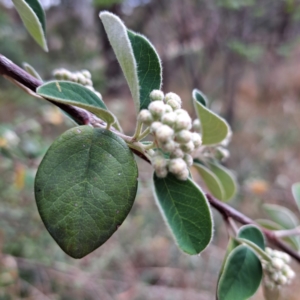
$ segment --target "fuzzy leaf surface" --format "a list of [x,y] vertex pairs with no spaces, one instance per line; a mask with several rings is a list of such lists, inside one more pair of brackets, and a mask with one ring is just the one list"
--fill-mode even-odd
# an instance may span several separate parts
[[165,178],[158,178],[154,173],[154,191],[157,204],[179,247],[185,253],[192,255],[198,254],[206,248],[211,241],[213,232],[213,223],[210,208],[207,199],[199,187],[189,178],[185,181],[178,180],[174,175],[170,174]]
[[221,276],[218,284],[218,288],[217,292],[218,300],[244,300],[249,298],[254,295],[258,288],[261,282],[263,273],[262,268],[260,261],[254,252],[248,247],[244,245],[240,245],[233,250],[228,256]]
[[150,98],[149,96],[152,90],[161,88],[162,78],[162,69],[159,57],[156,51],[153,46],[147,38],[143,36],[132,31],[128,30],[128,35],[133,51],[137,67],[137,71],[138,81],[140,87],[139,110],[147,109],[150,103]]
[[223,200],[224,198],[225,193],[222,185],[220,181],[216,175],[209,169],[203,165],[202,164],[194,163],[194,167],[196,168],[204,182],[207,187],[214,197],[215,197],[220,200]]
[[109,124],[113,124],[116,120],[113,114],[107,110],[107,108],[103,101],[92,91],[85,87],[79,84],[67,81],[52,81],[40,86],[37,90],[37,94],[45,98],[55,102],[60,103],[76,106],[87,110],[94,114]]
[[136,111],[139,111],[140,105],[140,92],[139,81],[137,71],[137,65],[133,51],[131,43],[129,38],[127,29],[121,19],[115,15],[109,12],[105,11],[100,13],[100,19],[101,19],[108,37],[110,43],[113,49],[119,63],[126,79],[134,101],[136,109]]
[[300,211],[300,182],[293,184],[292,187],[292,193],[296,203],[299,211]]
[[222,185],[224,192],[224,196],[222,200],[224,201],[228,201],[233,198],[237,191],[237,184],[235,176],[233,175],[231,171],[219,164],[215,162],[208,162],[208,164],[210,169],[215,175],[218,178]]
[[62,134],[51,146],[40,164],[35,181],[35,195],[38,209],[42,219],[48,231],[62,249],[73,258],[82,258],[103,244],[120,226],[128,214],[133,204],[136,195],[138,170],[132,152],[123,140],[111,132],[104,129],[96,129],[89,126],[80,126],[71,129]]
[[198,117],[201,123],[202,135],[202,141],[203,145],[213,145],[218,144],[226,138],[229,131],[229,127],[226,121],[210,110],[194,98],[194,106]]
[[45,37],[46,31],[45,16],[44,11],[40,4],[38,0],[12,0],[13,3],[24,25],[30,34],[39,45],[46,51],[48,51],[47,43]]

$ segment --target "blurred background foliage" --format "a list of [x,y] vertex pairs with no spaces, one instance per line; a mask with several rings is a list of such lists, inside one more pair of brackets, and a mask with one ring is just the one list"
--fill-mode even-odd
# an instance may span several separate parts
[[[300,67],[300,0],[175,0],[171,1],[151,0],[49,0],[41,1],[46,10],[50,53],[43,53],[27,34],[9,0],[0,0],[0,52],[19,65],[26,61],[37,69],[45,80],[51,79],[53,68],[64,67],[72,71],[88,69],[92,72],[95,88],[101,92],[107,104],[119,118],[127,134],[133,133],[135,121],[133,104],[127,87],[98,17],[99,11],[106,9],[118,14],[130,29],[143,33],[152,41],[162,59],[164,70],[164,92],[174,91],[183,98],[185,108],[192,114],[191,90],[196,87],[208,95],[213,109],[229,120],[234,133],[230,149],[231,156],[226,165],[236,172],[240,186],[239,194],[231,204],[253,218],[265,217],[261,208],[262,203],[276,203],[295,210],[290,189],[291,184],[300,180]],[[73,124],[55,107],[30,97],[1,77],[0,85],[0,299],[99,299],[104,300],[173,299],[214,299],[214,292],[227,240],[220,216],[215,214],[215,238],[210,248],[199,257],[189,257],[179,252],[164,224],[151,196],[151,168],[140,161],[139,191],[135,204],[129,216],[116,234],[102,247],[80,261],[69,258],[57,246],[45,229],[36,209],[33,191],[34,178],[37,167],[45,152],[55,138]],[[296,279],[293,286],[285,289],[282,299],[297,300],[300,289]],[[260,290],[254,299],[263,299]]]

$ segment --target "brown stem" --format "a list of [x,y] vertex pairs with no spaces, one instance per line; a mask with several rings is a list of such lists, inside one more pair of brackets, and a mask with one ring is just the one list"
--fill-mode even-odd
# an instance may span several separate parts
[[300,257],[299,253],[294,250],[287,245],[278,238],[275,233],[270,230],[265,229],[260,227],[255,221],[238,211],[226,204],[216,199],[212,196],[210,194],[206,194],[206,196],[211,206],[215,208],[215,209],[219,211],[225,219],[231,218],[235,220],[244,225],[252,224],[258,226],[262,231],[270,243],[271,243],[280,249],[287,253],[297,261],[300,263]]
[[[36,90],[42,83],[41,81],[35,78],[16,65],[11,61],[4,56],[0,54],[0,74],[13,79],[14,80],[28,88],[34,92],[36,92]],[[257,225],[254,221],[228,205],[216,199],[209,194],[206,194],[208,200],[210,204],[222,214],[225,219],[231,218],[240,223],[245,225],[248,224],[252,224]],[[59,107],[75,119],[79,125],[84,125],[88,124],[93,123],[95,117],[87,111],[73,106],[55,103],[48,101]],[[277,237],[275,233],[269,230],[261,228],[267,239],[276,246],[287,253],[296,260],[300,263],[300,255],[283,242]],[[141,153],[133,149],[132,150],[134,153],[143,159],[149,162],[149,160]]]

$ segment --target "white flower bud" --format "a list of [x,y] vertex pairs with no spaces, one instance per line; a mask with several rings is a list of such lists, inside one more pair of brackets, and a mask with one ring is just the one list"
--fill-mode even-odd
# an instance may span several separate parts
[[160,178],[165,178],[167,176],[168,172],[167,168],[162,168],[164,169],[156,169],[155,172],[157,177]]
[[187,153],[192,153],[194,151],[195,147],[193,142],[191,141],[185,144],[181,144],[181,146],[180,146],[183,151]]
[[154,90],[150,93],[150,97],[151,101],[163,101],[164,97],[164,93],[160,90]]
[[81,73],[85,78],[89,79],[93,78],[92,77],[91,73],[87,70],[82,70]]
[[[229,150],[222,147],[218,147],[216,148],[217,152],[217,157],[222,161],[224,161],[230,157],[230,153]],[[275,256],[275,254],[273,252],[273,250],[271,255]],[[276,251],[275,249],[274,251]]]
[[281,274],[278,279],[277,281],[280,285],[284,285],[287,284],[288,280],[287,277]]
[[156,130],[162,126],[164,125],[160,122],[156,121],[155,123],[154,121],[151,125],[150,130],[151,133],[155,134]]
[[170,106],[175,112],[176,110],[181,108],[181,106],[176,100],[172,99],[169,100],[165,103]]
[[184,181],[188,179],[189,175],[189,171],[186,167],[183,171],[176,175],[177,179]]
[[169,113],[173,112],[173,109],[170,105],[166,104],[165,105],[165,113]]
[[73,73],[70,73],[70,75],[68,79],[70,81],[74,82],[78,82],[78,78],[77,74]]
[[166,113],[163,115],[161,120],[162,122],[163,123],[170,126],[171,127],[173,127],[175,123],[177,117],[175,113],[173,112],[168,112],[170,113]]
[[286,263],[290,263],[291,259],[289,255],[287,253],[283,252],[281,254],[281,259]]
[[190,142],[192,137],[192,133],[190,131],[186,130],[181,130],[176,133],[175,138],[176,142],[181,143],[179,144],[184,144]]
[[184,156],[184,152],[178,147],[174,149],[170,155],[170,158],[183,158]]
[[161,101],[155,101],[151,102],[148,108],[152,115],[154,119],[160,118],[164,113],[165,111],[165,104]]
[[181,107],[182,102],[180,97],[176,94],[172,92],[167,93],[165,96],[165,100],[164,98],[165,103],[168,103],[168,101],[172,100],[176,101]]
[[143,123],[147,125],[150,125],[153,121],[152,115],[149,110],[144,109],[140,111],[138,115],[138,120]]
[[192,127],[194,131],[200,132],[201,130],[201,124],[199,119],[195,119],[193,122],[193,123]]
[[188,115],[182,114],[178,114],[176,120],[175,125],[175,129],[176,131],[183,130],[183,129],[190,130],[192,125],[191,123],[191,119]]
[[272,259],[272,264],[275,269],[280,270],[282,269],[285,264],[283,260],[280,258],[276,257]]
[[76,74],[78,79],[78,83],[82,85],[86,85],[87,80],[86,79],[84,75],[82,73],[78,72]]
[[281,258],[281,256],[282,252],[277,250],[273,250],[273,257]]
[[287,274],[285,274],[288,279],[288,280],[292,280],[296,275],[294,271],[290,268],[289,268],[286,273]]
[[273,250],[271,248],[267,247],[266,246],[265,251],[268,255],[272,255],[273,254]]
[[174,130],[170,127],[167,125],[162,125],[156,130],[155,134],[157,139],[160,143],[164,143],[171,139],[174,133]]
[[159,155],[155,155],[152,159],[152,161],[151,161],[153,166],[155,170],[159,170],[164,169],[167,167],[167,161],[164,157],[164,156],[157,154]]
[[281,273],[276,272],[274,274],[273,272],[270,276],[270,278],[273,280],[271,281],[277,282],[279,278],[280,274]]
[[174,174],[175,175],[182,173],[186,168],[187,170],[187,166],[185,162],[182,158],[175,158],[170,160],[168,168],[170,172]]
[[267,280],[269,281],[265,281],[265,283],[264,283],[266,287],[270,290],[272,290],[276,287],[275,286],[274,282]]
[[194,144],[195,148],[197,148],[201,146],[202,142],[202,137],[200,136],[201,135],[195,132],[194,133],[193,131],[192,136],[191,138]]
[[172,140],[171,140],[167,141],[167,142],[160,145],[161,148],[164,152],[169,153],[173,152],[174,151],[176,147],[176,143]]
[[186,110],[182,109],[178,109],[174,112],[178,115],[184,115],[190,117],[189,114]]
[[94,93],[101,99],[102,99],[102,95],[97,91],[94,90]]
[[191,155],[187,154],[185,154],[183,160],[184,158],[184,160],[189,168],[190,167],[193,165],[193,157]]
[[93,83],[91,79],[87,79],[86,77],[86,84],[84,85],[89,86],[91,86],[92,88],[93,84]]

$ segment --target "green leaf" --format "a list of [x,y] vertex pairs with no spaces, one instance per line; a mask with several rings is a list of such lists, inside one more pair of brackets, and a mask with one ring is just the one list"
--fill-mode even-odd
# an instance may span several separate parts
[[94,114],[109,124],[114,124],[116,120],[113,114],[108,111],[106,106],[102,100],[92,91],[85,87],[79,84],[67,81],[52,81],[40,86],[37,90],[37,94],[45,98],[55,102],[60,103],[76,106],[87,110]]
[[206,107],[208,105],[208,101],[206,97],[200,90],[196,89],[194,89],[192,93],[193,94],[193,98],[201,104]]
[[135,105],[137,113],[140,109],[147,108],[150,102],[149,95],[153,89],[160,89],[162,80],[162,70],[160,60],[153,46],[146,38],[141,35],[128,30],[120,19],[115,15],[106,11],[99,13],[109,40],[112,47],[119,62],[130,89]]
[[258,288],[261,282],[263,273],[262,268],[260,261],[254,252],[248,247],[244,245],[240,245],[231,252],[226,261],[224,269],[219,281],[217,293],[218,297],[218,300],[244,300],[249,298],[254,295]]
[[24,66],[25,71],[37,79],[41,81],[43,81],[41,77],[37,71],[29,64],[27,63],[23,63],[23,68]]
[[237,236],[242,239],[246,239],[252,242],[258,246],[263,250],[265,250],[265,239],[263,234],[260,229],[256,226],[252,225],[245,225],[240,228]]
[[209,190],[212,194],[214,196],[218,199],[221,200],[225,199],[224,198],[225,193],[222,185],[220,181],[216,175],[209,169],[203,165],[202,164],[194,163],[194,165],[193,165],[197,170],[201,176],[201,177]]
[[[285,228],[280,225],[279,224],[267,219],[258,219],[254,221],[262,227],[271,230],[284,230]],[[286,237],[282,238],[282,240],[289,244],[292,248],[298,251],[300,250],[300,244],[299,237],[297,240],[297,237],[292,237],[292,236],[290,237]]]
[[203,145],[213,145],[218,144],[224,140],[227,136],[229,131],[229,127],[226,121],[222,118],[217,115],[200,103],[194,97],[194,106],[199,119],[201,123],[202,133],[202,141]]
[[213,231],[213,220],[208,202],[205,196],[198,186],[189,178],[185,181],[179,181],[176,177],[169,173],[166,178],[159,178],[154,174],[154,192],[157,204],[179,247],[183,251],[188,254],[193,255],[197,254],[204,250],[209,244],[211,242]]
[[292,187],[292,193],[296,203],[299,211],[300,211],[300,182],[293,184]]
[[147,109],[150,103],[150,98],[149,96],[152,90],[161,88],[162,78],[162,69],[160,59],[155,49],[149,40],[145,37],[132,31],[128,30],[128,35],[133,51],[137,67],[138,80],[140,88],[139,93],[140,93],[139,100],[139,110]]
[[216,162],[208,162],[208,165],[211,171],[216,175],[220,182],[223,187],[224,193],[223,201],[227,201],[233,198],[237,191],[237,184],[236,179],[232,172],[226,168]]
[[263,208],[269,217],[270,219],[279,224],[285,229],[290,229],[295,228],[300,223],[294,213],[285,207],[279,205],[271,204],[265,204],[264,203]]
[[104,129],[96,129],[89,126],[81,126],[70,129],[59,137],[51,146],[40,164],[35,181],[35,196],[39,212],[44,223],[50,234],[64,251],[74,258],[80,258],[88,254],[103,244],[120,226],[128,214],[133,204],[136,195],[138,170],[132,152],[123,140],[113,133]]
[[12,0],[16,9],[20,16],[24,25],[28,31],[38,44],[48,53],[47,41],[46,43],[45,34],[46,27],[45,22],[45,15],[43,9],[40,4],[38,0]]

